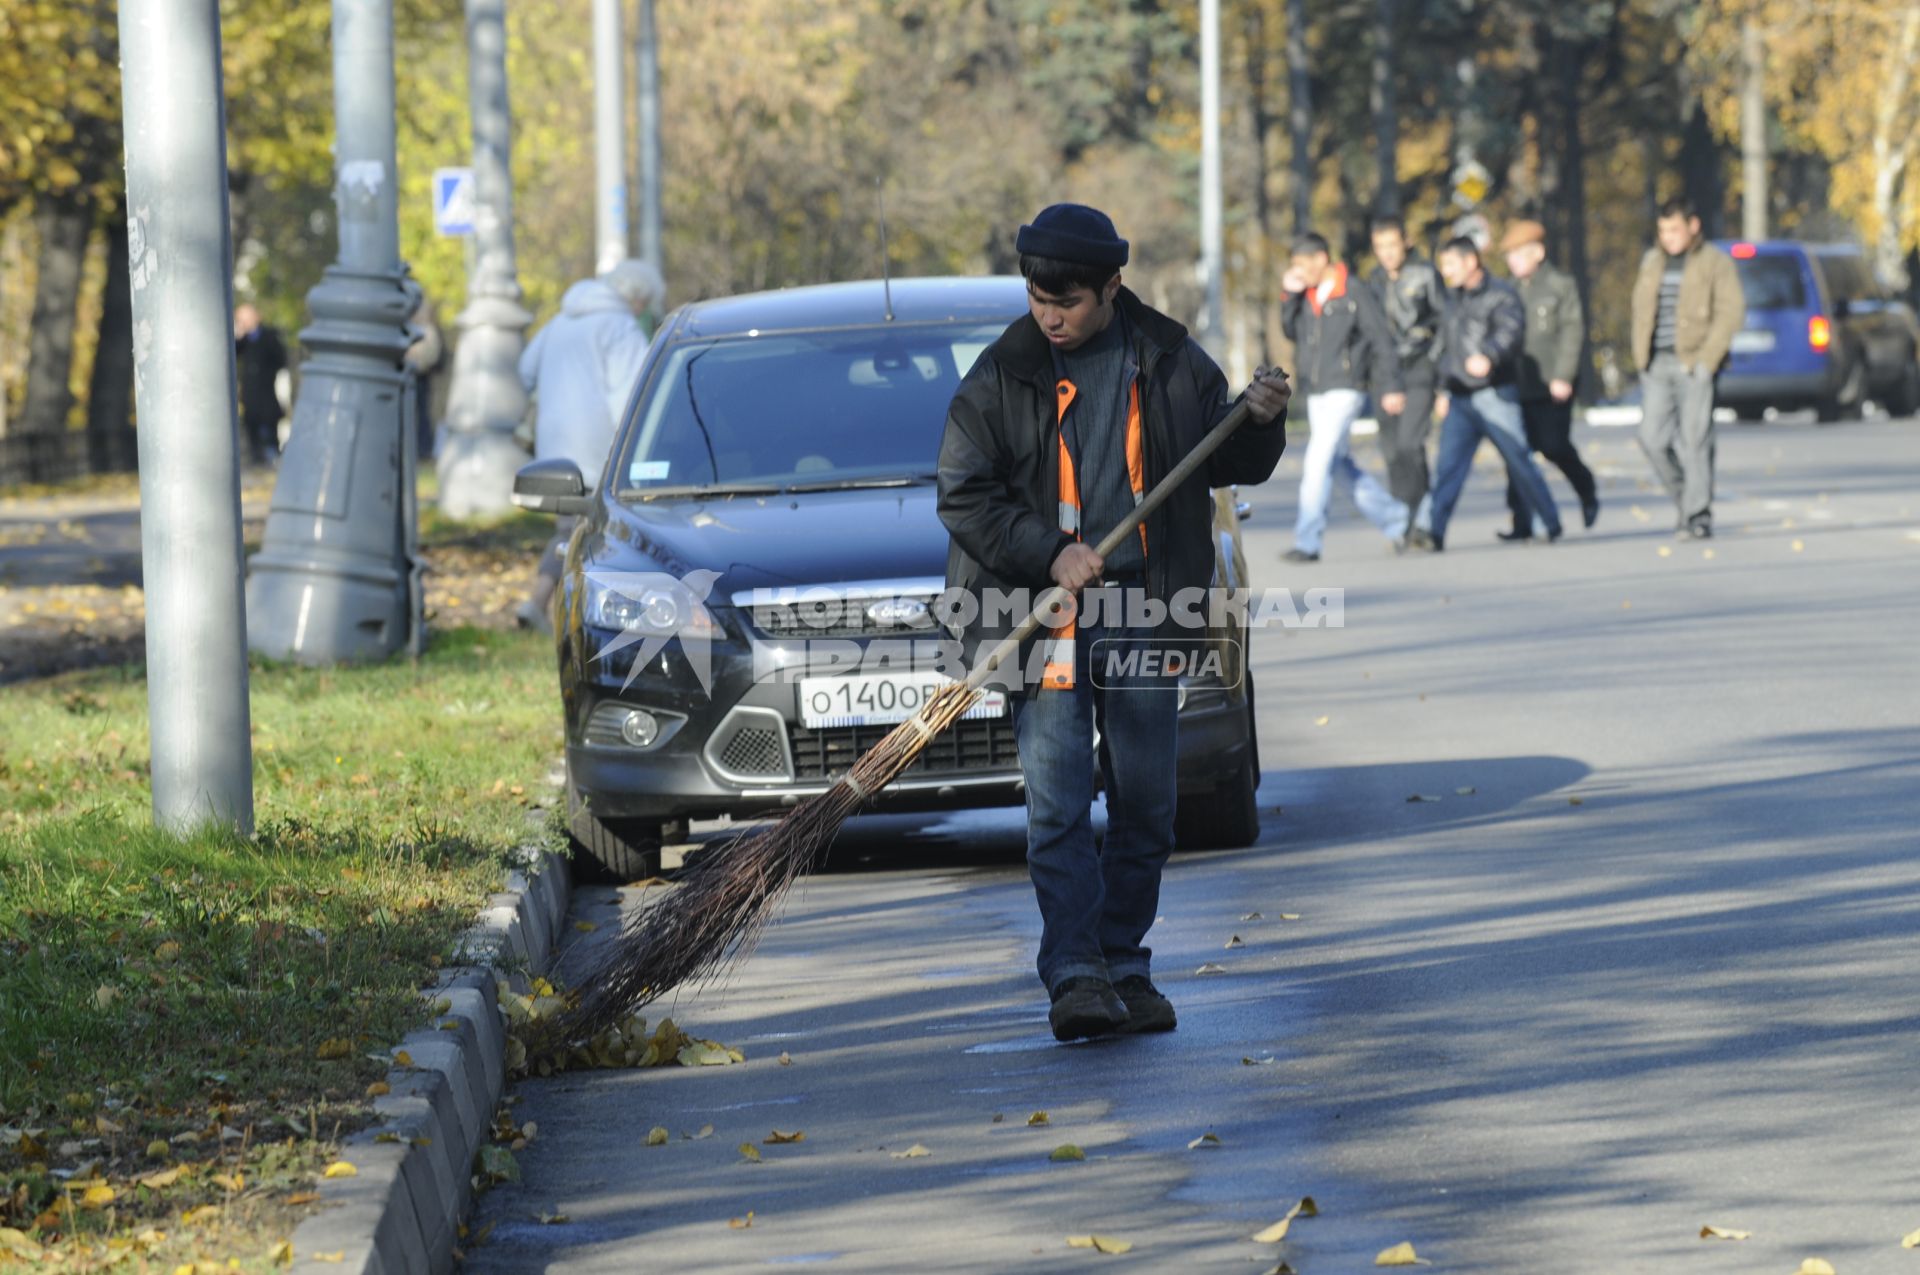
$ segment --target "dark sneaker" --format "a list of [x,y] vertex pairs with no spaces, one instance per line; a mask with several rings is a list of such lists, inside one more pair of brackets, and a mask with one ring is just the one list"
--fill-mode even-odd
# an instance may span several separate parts
[[1153,985],[1148,977],[1136,975],[1123,978],[1115,985],[1115,990],[1125,1003],[1127,1014],[1126,1023],[1120,1030],[1130,1034],[1173,1031],[1177,1023],[1175,1011],[1170,1001]]
[[1108,1034],[1119,1030],[1129,1022],[1128,1008],[1108,981],[1090,976],[1067,978],[1053,993],[1049,1019],[1050,1026],[1057,1040],[1065,1041]]
[[1320,553],[1307,551],[1297,548],[1293,548],[1286,551],[1281,558],[1285,561],[1299,563],[1313,563],[1320,561]]
[[1595,524],[1599,515],[1600,507],[1600,501],[1596,495],[1582,502],[1583,525],[1590,530]]
[[1443,542],[1428,531],[1415,526],[1407,532],[1405,539],[1409,548],[1430,552],[1443,552]]
[[1530,541],[1533,537],[1530,529],[1524,530],[1517,528],[1496,531],[1496,536],[1498,540],[1509,543]]
[[1703,519],[1697,519],[1688,524],[1687,534],[1696,539],[1707,539],[1712,537],[1713,533],[1711,523]]

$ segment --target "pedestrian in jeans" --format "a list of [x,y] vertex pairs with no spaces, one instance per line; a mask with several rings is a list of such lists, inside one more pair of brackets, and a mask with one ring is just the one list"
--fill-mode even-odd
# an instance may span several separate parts
[[1661,207],[1657,219],[1657,245],[1644,256],[1632,296],[1632,347],[1641,376],[1643,416],[1638,436],[1656,474],[1676,502],[1677,531],[1702,539],[1711,537],[1714,452],[1714,380],[1745,320],[1745,301],[1732,258],[1703,240],[1699,216],[1689,201],[1674,198]]
[[[1571,439],[1574,389],[1584,345],[1585,325],[1578,288],[1571,276],[1546,261],[1546,230],[1538,221],[1524,220],[1513,223],[1500,244],[1525,309],[1526,333],[1519,365],[1519,395],[1528,446],[1556,465],[1570,482],[1580,503],[1584,526],[1591,528],[1600,512],[1595,478],[1579,455]],[[1499,534],[1502,540],[1521,543],[1539,533],[1516,484],[1509,480],[1507,500],[1513,519],[1511,530]]]
[[1371,219],[1371,241],[1377,265],[1367,278],[1385,312],[1394,341],[1404,392],[1404,404],[1398,413],[1380,409],[1378,443],[1385,459],[1391,495],[1409,508],[1417,510],[1428,493],[1430,480],[1426,444],[1432,426],[1436,379],[1433,355],[1445,302],[1445,288],[1434,266],[1410,253],[1402,217],[1382,214]]
[[[1097,583],[1165,602],[1184,590],[1208,588],[1213,573],[1212,487],[1265,481],[1282,453],[1287,390],[1283,374],[1262,372],[1245,394],[1252,418],[1106,559],[1093,549],[1233,406],[1224,376],[1182,325],[1146,306],[1120,279],[1129,249],[1105,213],[1080,205],[1053,205],[1020,230],[1016,242],[1031,309],[978,358],[951,402],[938,463],[938,513],[951,535],[947,586],[983,602],[964,634],[970,664],[1013,628],[990,595],[1039,597],[1052,585],[1078,593]],[[1174,1029],[1176,1012],[1152,983],[1145,937],[1157,914],[1161,872],[1173,847],[1177,758],[1177,680],[1141,676],[1115,681],[1091,667],[1103,638],[1152,639],[1175,631],[1168,626],[1112,618],[1106,588],[1098,613],[1037,643],[1047,662],[1036,685],[1022,679],[1013,698],[1014,726],[1027,795],[1028,859],[1043,925],[1036,968],[1051,998],[1049,1023],[1057,1039]],[[1109,814],[1104,845],[1096,845],[1090,818],[1095,764],[1103,774]]]
[[1493,441],[1530,511],[1546,528],[1548,541],[1557,540],[1563,531],[1553,499],[1528,450],[1516,383],[1517,369],[1525,335],[1525,310],[1516,291],[1486,272],[1477,245],[1469,238],[1455,237],[1442,248],[1437,264],[1452,293],[1443,319],[1439,359],[1441,442],[1428,526],[1413,528],[1408,543],[1435,552],[1444,549],[1447,527],[1483,438]]
[[1349,489],[1357,508],[1391,541],[1399,545],[1408,530],[1411,508],[1352,460],[1349,443],[1352,426],[1365,407],[1368,388],[1381,389],[1380,407],[1391,417],[1406,408],[1396,344],[1382,305],[1372,290],[1351,277],[1346,263],[1333,261],[1327,239],[1311,231],[1295,239],[1283,283],[1282,329],[1296,347],[1295,372],[1307,400],[1310,435],[1300,486],[1294,546],[1282,556],[1290,562],[1316,562],[1320,557],[1332,488],[1336,479]]

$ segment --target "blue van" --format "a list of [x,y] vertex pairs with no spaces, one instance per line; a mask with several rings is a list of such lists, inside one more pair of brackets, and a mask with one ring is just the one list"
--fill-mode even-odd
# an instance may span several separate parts
[[1735,336],[1729,360],[1717,381],[1716,401],[1746,418],[1760,418],[1767,409],[1813,408],[1824,422],[1858,415],[1869,397],[1897,417],[1920,412],[1920,329],[1910,308],[1879,285],[1859,247],[1779,240],[1759,242],[1719,241],[1734,260],[1748,307],[1745,328]]

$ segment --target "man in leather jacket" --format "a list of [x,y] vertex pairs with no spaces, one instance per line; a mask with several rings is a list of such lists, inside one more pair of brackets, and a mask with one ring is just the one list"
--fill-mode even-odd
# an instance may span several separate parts
[[[1161,872],[1173,847],[1178,723],[1177,679],[1094,669],[1102,648],[1166,636],[1168,626],[1108,610],[1118,595],[1169,602],[1184,590],[1209,588],[1213,572],[1212,487],[1265,481],[1283,452],[1287,389],[1283,373],[1262,373],[1245,394],[1252,418],[1106,559],[1093,548],[1234,405],[1221,371],[1180,324],[1143,304],[1120,280],[1129,249],[1105,213],[1079,205],[1053,205],[1020,230],[1017,241],[1031,309],[981,355],[952,399],[938,462],[938,512],[949,533],[948,596],[965,590],[990,614],[985,594],[1026,590],[1034,602],[1051,585],[1079,593],[1101,583],[1097,604],[1035,648],[1047,658],[1036,685],[1021,679],[1011,703],[1027,796],[1028,860],[1043,923],[1037,966],[1051,999],[1049,1022],[1057,1039],[1174,1029],[1174,1008],[1152,983],[1146,935],[1157,913]],[[1096,847],[1090,818],[1095,764],[1103,773],[1109,813],[1104,845]],[[966,631],[973,647],[1008,630],[975,622]]]
[[1394,338],[1377,296],[1350,276],[1346,263],[1332,261],[1329,243],[1310,231],[1295,239],[1283,284],[1282,326],[1296,348],[1296,372],[1307,398],[1310,436],[1300,484],[1294,546],[1283,557],[1296,563],[1319,560],[1332,488],[1336,480],[1349,489],[1355,505],[1389,540],[1398,544],[1406,534],[1412,510],[1354,462],[1349,449],[1350,430],[1365,406],[1369,389],[1379,388],[1381,410],[1391,415],[1403,412],[1405,404]]
[[1550,542],[1563,533],[1557,509],[1527,444],[1516,384],[1525,331],[1525,308],[1515,290],[1486,271],[1478,248],[1470,238],[1456,237],[1442,248],[1438,264],[1451,292],[1442,327],[1438,365],[1440,388],[1439,409],[1444,416],[1436,477],[1426,526],[1416,526],[1409,536],[1410,545],[1437,551],[1443,549],[1448,522],[1470,473],[1473,457],[1483,438],[1491,440],[1502,455],[1510,479],[1526,502],[1530,514],[1545,527]]
[[1395,342],[1405,400],[1401,412],[1380,411],[1378,444],[1386,462],[1390,494],[1413,510],[1418,508],[1430,489],[1426,442],[1432,425],[1436,378],[1433,356],[1445,303],[1445,288],[1434,265],[1410,253],[1402,217],[1388,214],[1372,218],[1370,235],[1377,264],[1366,280],[1382,302]]

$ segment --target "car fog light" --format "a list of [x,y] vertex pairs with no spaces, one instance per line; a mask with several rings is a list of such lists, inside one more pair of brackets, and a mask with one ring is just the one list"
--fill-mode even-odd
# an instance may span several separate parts
[[660,733],[660,720],[649,712],[635,709],[627,714],[621,724],[621,737],[630,745],[643,748],[652,744]]

